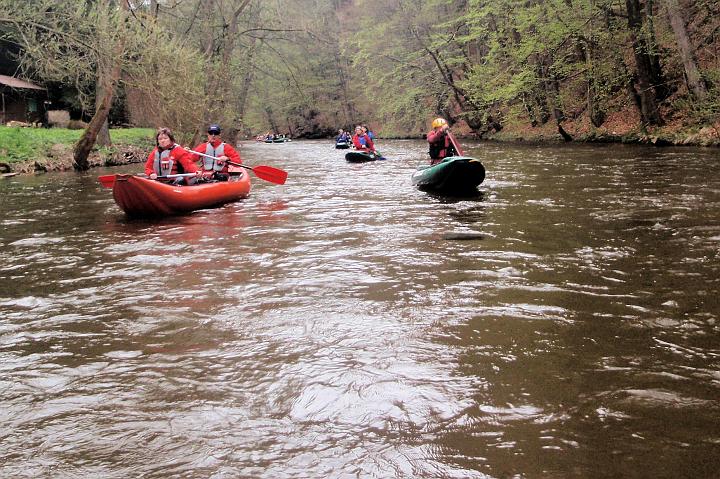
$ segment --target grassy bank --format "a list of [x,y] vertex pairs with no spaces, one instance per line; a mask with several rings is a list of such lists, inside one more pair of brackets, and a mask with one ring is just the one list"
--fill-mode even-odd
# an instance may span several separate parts
[[[0,173],[7,174],[68,170],[73,168],[73,149],[84,130],[73,130],[58,128],[47,129],[41,128],[24,128],[0,126]],[[146,128],[128,128],[124,129],[111,129],[110,134],[113,147],[96,148],[90,155],[89,162],[91,166],[105,166],[125,164],[143,161],[154,145],[154,130]]]
[[[53,151],[62,150],[71,150],[82,134],[84,130],[73,130],[58,128],[47,129],[43,128],[23,128],[0,126],[0,162],[10,164],[31,161],[45,161]],[[118,147],[132,146],[150,150],[153,144],[154,130],[145,128],[130,128],[126,129],[110,129],[111,141]]]

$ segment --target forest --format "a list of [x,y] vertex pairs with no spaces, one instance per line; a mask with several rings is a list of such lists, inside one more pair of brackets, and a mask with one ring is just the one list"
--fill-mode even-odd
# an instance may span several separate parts
[[79,163],[96,142],[102,142],[111,112],[120,110],[131,126],[168,126],[188,138],[197,137],[209,122],[222,123],[230,137],[246,137],[272,130],[299,138],[322,138],[362,121],[384,138],[420,137],[435,116],[445,117],[457,132],[477,138],[534,138],[570,141],[621,141],[625,138],[676,143],[717,144],[719,128],[720,89],[720,4],[710,0],[95,0],[34,1],[0,0],[0,36],[18,47],[21,76],[39,83],[57,82],[72,90],[92,119],[74,154]]

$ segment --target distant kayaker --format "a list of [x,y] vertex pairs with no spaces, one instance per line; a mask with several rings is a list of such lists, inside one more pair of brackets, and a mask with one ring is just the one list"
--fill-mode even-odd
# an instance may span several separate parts
[[429,153],[431,160],[431,164],[437,164],[447,157],[454,156],[457,154],[448,133],[449,126],[446,120],[442,118],[436,118],[432,123],[432,129],[427,135],[427,140],[429,144]]
[[208,127],[207,134],[207,141],[198,145],[193,149],[195,151],[218,158],[216,159],[193,155],[193,160],[201,162],[204,177],[210,177],[216,180],[225,181],[229,180],[229,166],[228,161],[240,164],[242,161],[239,154],[232,145],[222,141],[221,137],[222,129],[218,124],[212,124]]
[[[149,155],[145,165],[145,174],[151,179],[156,179],[160,176],[164,176],[188,173],[196,173],[198,177],[202,174],[193,161],[192,156],[175,142],[174,136],[170,129],[166,128],[160,128],[156,134],[156,146]],[[186,182],[186,178],[180,178],[174,179],[173,183],[178,184],[192,184],[196,182],[196,178],[190,176]]]
[[352,140],[348,132],[344,131],[345,130],[341,128],[338,132],[338,136],[336,138],[336,143],[348,143]]
[[374,141],[375,140],[375,136],[373,132],[366,126],[368,125],[362,125],[362,128],[365,133],[370,137],[370,139]]
[[371,153],[375,153],[375,149],[374,144],[372,140],[364,130],[362,126],[358,125],[355,129],[355,133],[352,138],[353,146],[359,151],[367,152]]

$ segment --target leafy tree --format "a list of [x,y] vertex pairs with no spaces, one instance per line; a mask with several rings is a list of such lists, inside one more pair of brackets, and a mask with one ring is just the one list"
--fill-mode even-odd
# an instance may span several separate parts
[[[95,1],[71,0],[60,2],[45,0],[21,3],[5,0],[0,0],[0,23],[8,27],[12,38],[23,47],[23,67],[40,78],[74,85],[90,111],[94,108],[95,114],[74,149],[74,167],[80,171],[89,168],[87,159],[108,116],[118,86],[125,80],[138,87],[157,92],[158,83],[167,85],[168,74],[181,60],[175,58],[179,46],[153,24],[144,23],[129,15],[127,1],[99,0]],[[175,76],[174,89],[168,88],[163,93],[177,92],[179,86],[186,87],[189,77],[186,71]],[[95,105],[90,106],[91,100],[98,93]]]

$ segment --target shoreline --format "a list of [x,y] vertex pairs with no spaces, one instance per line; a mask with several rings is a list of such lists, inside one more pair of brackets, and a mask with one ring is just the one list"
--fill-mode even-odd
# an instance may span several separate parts
[[[463,129],[454,130],[455,136],[459,139],[483,142],[534,145],[555,145],[559,144],[574,145],[602,145],[617,144],[641,146],[673,147],[720,148],[720,128],[704,127],[695,132],[683,131],[666,131],[661,128],[646,133],[630,132],[620,133],[613,131],[602,131],[598,130],[586,132],[568,128],[572,140],[566,140],[557,130],[553,131],[551,127],[518,129],[508,128],[485,136]],[[22,174],[36,174],[40,173],[69,171],[73,170],[72,145],[54,144],[45,157],[11,162],[0,161],[0,178],[10,177]],[[118,144],[106,151],[93,151],[88,159],[91,168],[99,167],[118,166],[145,162],[147,154],[146,148],[142,148],[132,145],[123,145]],[[382,136],[383,140],[425,140],[425,134],[420,135]]]
[[[70,171],[74,170],[73,161],[73,149],[72,145],[54,144],[45,157],[9,162],[0,161],[0,177],[9,177],[21,174],[36,174],[41,173]],[[136,163],[144,163],[147,157],[147,149],[131,145],[117,145],[105,151],[93,150],[88,159],[91,168],[113,166],[118,166]]]
[[[642,133],[636,131],[628,132],[602,131],[567,131],[573,139],[567,140],[556,129],[546,128],[537,128],[515,129],[508,127],[500,131],[481,135],[461,128],[453,129],[454,136],[458,139],[471,140],[483,142],[533,144],[619,144],[643,146],[670,147],[720,147],[720,128],[708,127],[701,128],[697,132],[683,131],[666,131],[659,129]],[[425,139],[426,134],[421,135],[383,136],[382,139]]]

